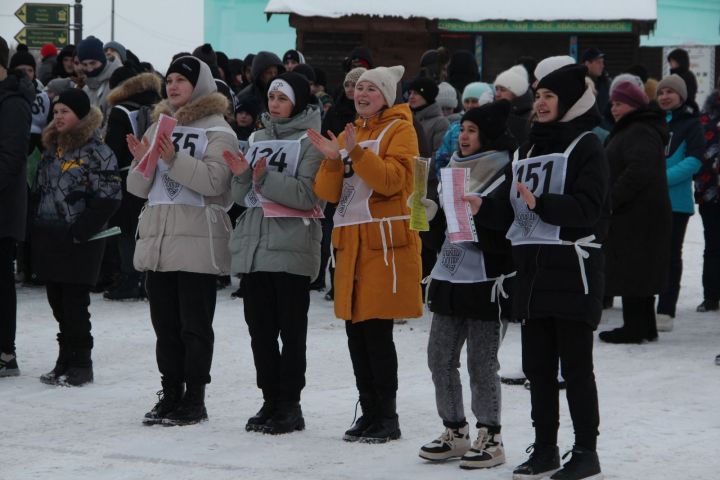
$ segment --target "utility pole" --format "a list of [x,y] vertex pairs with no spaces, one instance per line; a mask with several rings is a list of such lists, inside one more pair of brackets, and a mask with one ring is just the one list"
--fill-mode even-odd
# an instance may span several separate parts
[[73,22],[72,28],[74,32],[74,41],[76,46],[82,39],[82,26],[83,22],[82,17],[82,7],[81,0],[75,0],[75,4],[73,7]]
[[111,0],[111,41],[115,40],[114,36],[115,34],[115,0]]

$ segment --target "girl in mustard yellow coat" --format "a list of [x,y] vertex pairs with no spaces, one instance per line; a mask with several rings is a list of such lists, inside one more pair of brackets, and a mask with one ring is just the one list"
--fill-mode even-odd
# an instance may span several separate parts
[[345,435],[343,440],[380,443],[399,438],[400,432],[395,400],[397,388],[397,357],[393,340],[393,319],[418,317],[422,315],[420,241],[418,234],[409,229],[409,209],[405,203],[412,192],[414,157],[418,155],[418,142],[412,123],[412,113],[406,104],[394,106],[397,84],[405,71],[403,66],[373,68],[363,73],[356,84],[354,101],[359,118],[337,137],[328,131],[329,140],[312,130],[308,132],[311,142],[326,156],[317,175],[314,190],[318,197],[338,204],[334,219],[332,242],[336,250],[335,291],[335,314],[346,322],[348,344],[363,414]]

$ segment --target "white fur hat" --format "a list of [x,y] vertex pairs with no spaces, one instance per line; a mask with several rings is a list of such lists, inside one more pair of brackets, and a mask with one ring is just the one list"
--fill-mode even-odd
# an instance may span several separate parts
[[548,74],[564,66],[576,63],[575,59],[567,55],[548,57],[540,61],[536,67],[534,72],[535,78],[539,81]]
[[526,69],[521,65],[515,65],[509,69],[500,73],[496,78],[494,82],[494,86],[501,86],[511,91],[516,96],[521,96],[527,92],[529,85],[528,75]]
[[392,106],[395,102],[397,90],[397,83],[401,80],[405,70],[403,66],[399,65],[390,67],[378,67],[364,72],[357,81],[358,84],[364,81],[372,83],[380,90],[385,99],[388,106]]
[[438,86],[439,92],[436,98],[436,103],[438,103],[441,108],[449,108],[453,109],[457,108],[458,102],[458,98],[456,90],[449,83],[445,82],[441,82]]

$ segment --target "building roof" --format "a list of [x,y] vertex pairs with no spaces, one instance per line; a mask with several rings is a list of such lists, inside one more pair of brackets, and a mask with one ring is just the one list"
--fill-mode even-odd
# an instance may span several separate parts
[[414,17],[444,20],[457,20],[467,22],[477,22],[489,20],[531,21],[577,20],[594,21],[622,20],[655,21],[657,16],[656,0],[545,0],[541,2],[530,0],[505,0],[501,1],[479,0],[453,0],[445,2],[438,0],[269,0],[265,10],[266,14],[281,13],[290,13],[308,17],[314,16],[336,18],[352,15],[362,15],[409,18]]

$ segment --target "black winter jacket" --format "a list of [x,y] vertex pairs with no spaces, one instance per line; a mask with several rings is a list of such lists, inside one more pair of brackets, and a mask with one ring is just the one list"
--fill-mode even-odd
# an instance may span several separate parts
[[[119,226],[124,233],[134,235],[138,222],[138,217],[146,200],[129,193],[126,185],[128,173],[133,157],[128,148],[126,136],[133,133],[133,128],[128,114],[119,107],[123,108],[131,112],[138,111],[142,106],[151,107],[160,101],[161,80],[153,73],[143,73],[125,81],[110,92],[107,98],[110,108],[105,143],[115,153],[122,180],[122,199],[120,208],[110,221],[110,225]],[[151,118],[146,128],[152,123]],[[139,137],[142,137],[143,132],[139,132]],[[153,113],[151,108],[148,114]]]
[[[589,254],[584,263],[589,293],[585,295],[578,256],[573,246],[528,244],[512,246],[512,253],[517,273],[513,298],[513,314],[516,319],[530,321],[549,317],[584,322],[596,329],[601,316],[604,287],[604,260],[602,250],[595,248],[583,248]],[[609,213],[608,190],[608,168],[601,142],[594,134],[588,134],[579,142],[569,157],[563,194],[544,193],[538,197],[534,212],[546,223],[560,226],[561,240],[574,241],[595,234],[595,243],[602,243],[605,238]],[[563,152],[577,136],[597,126],[600,115],[594,109],[568,122],[547,124],[534,123],[528,142],[520,148],[520,158],[526,158],[532,146],[532,156]],[[481,226],[503,226],[507,231],[514,219],[514,212],[509,202],[510,186],[508,182],[501,195],[486,198],[474,220]]]
[[[431,280],[428,290],[428,307],[434,313],[449,316],[492,321],[498,321],[498,306],[500,306],[502,318],[509,318],[511,313],[512,286],[515,279],[510,278],[504,281],[503,288],[510,298],[501,298],[500,303],[491,301],[491,292],[494,282],[464,283],[454,283],[435,279]],[[513,266],[510,243],[505,237],[505,230],[478,226],[477,230],[478,242],[473,244],[474,248],[480,249],[483,253],[487,275],[492,278],[511,273]],[[423,245],[439,253],[445,238],[447,225],[444,210],[440,209],[430,225],[430,233],[423,237]],[[506,183],[512,180],[511,172],[508,168],[505,175]],[[492,195],[499,191],[508,191],[500,186]]]
[[654,109],[642,109],[628,114],[618,121],[606,142],[606,154],[610,168],[610,193],[612,212],[608,234],[604,247],[606,258],[606,295],[640,297],[658,294],[664,286],[670,259],[670,246],[672,215],[665,166],[665,146],[669,137],[664,112]]
[[32,83],[23,73],[10,71],[7,78],[0,82],[0,238],[11,237],[21,241],[25,238],[27,199],[26,161],[31,122],[31,105],[35,98],[35,93]]

